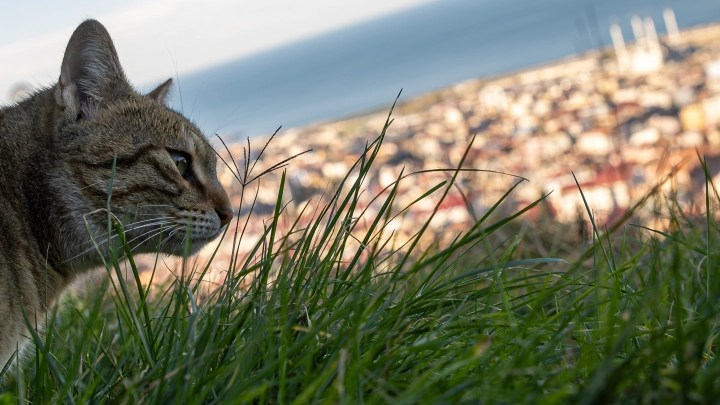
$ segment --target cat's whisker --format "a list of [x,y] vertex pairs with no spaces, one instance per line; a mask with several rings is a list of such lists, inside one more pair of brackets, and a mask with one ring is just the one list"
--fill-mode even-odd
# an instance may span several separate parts
[[[162,232],[165,230],[170,229],[172,229],[172,227],[164,228],[161,226],[159,230],[157,229],[153,229],[149,231],[143,233],[128,241],[127,242],[128,245],[134,241],[140,238],[149,233],[157,231]],[[146,226],[141,226],[143,227],[150,226],[148,225],[144,225]],[[142,227],[139,227],[135,229],[138,229]],[[158,225],[156,224],[151,224],[154,225]]]
[[[80,188],[76,190],[73,190],[73,192],[77,192],[76,193],[91,187],[96,185],[101,184],[104,182],[102,181],[97,181],[99,182],[92,183],[84,187]],[[117,181],[118,180],[114,181],[117,182]]]
[[[129,225],[130,229],[126,229],[126,231],[136,229],[140,229],[136,225],[147,222],[155,220],[170,219],[173,217],[159,217],[157,218],[153,218],[145,220],[135,222]],[[102,238],[106,238],[109,232],[103,232],[102,234],[95,236],[95,239]],[[95,213],[107,211],[104,209],[99,209],[86,214],[83,216],[91,215]],[[78,247],[90,243],[94,241],[90,240],[81,243],[74,247]],[[107,242],[107,239],[103,239],[99,244],[103,244]],[[113,229],[112,232],[116,232]]]
[[[132,252],[147,241],[161,234],[169,229],[173,229],[174,227],[164,229],[156,230],[152,230],[144,233],[127,242],[127,245],[141,237],[149,233],[156,232],[137,244],[136,246],[131,248],[129,252]],[[122,251],[118,258],[125,258],[125,253]],[[108,257],[110,252],[104,253],[104,257]],[[169,239],[174,232],[173,232],[168,236],[168,240]]]
[[140,204],[139,203],[138,208],[143,207],[167,207],[174,208],[174,206],[169,204]]
[[[137,221],[132,223],[124,227],[126,232],[136,228],[136,224],[137,225],[149,222],[156,220],[159,221],[172,219],[174,217],[168,216],[161,216],[163,217],[158,217]],[[171,222],[169,221],[164,221],[167,222]]]
[[[163,240],[160,246],[161,249],[166,246],[167,246],[168,242],[170,242],[172,240],[172,236],[173,236],[183,229],[185,229],[185,227],[177,227],[171,232],[165,240]],[[176,246],[180,243],[176,242],[175,245]]]
[[59,263],[66,263],[74,260],[90,252],[91,251],[95,250],[95,246],[94,245],[89,248],[76,255],[61,262]]
[[[156,233],[150,236],[137,244],[135,247],[131,248],[130,252],[134,251],[136,249],[141,246],[146,242],[151,239],[161,234],[164,230],[161,230]],[[168,234],[166,241],[171,239],[170,238],[180,229],[176,229]]]
[[186,228],[182,226],[177,226],[168,236],[167,242],[168,241],[170,241],[172,236],[176,234],[180,231]]
[[[134,252],[137,248],[143,245],[147,241],[160,235],[165,231],[167,231],[167,229],[162,229],[155,231],[149,231],[140,236],[137,237],[132,240],[127,242],[128,247],[132,241],[136,240],[140,237],[149,234],[147,233],[156,232],[154,233],[135,245],[135,246],[130,248],[130,253]],[[125,258],[126,256],[124,252],[120,252],[122,253],[118,256],[121,258]],[[170,233],[167,240],[169,240],[171,237],[177,230]],[[167,228],[172,230],[172,228]]]
[[[114,239],[120,234],[114,233],[110,238],[106,238],[101,241],[96,241],[94,242],[91,240],[78,245],[78,247],[89,243],[93,245],[92,246],[72,257],[60,263],[65,263],[71,261],[88,253],[95,250],[95,245],[99,246],[103,246]],[[131,229],[126,230],[126,232],[135,230],[146,227],[153,226],[171,224],[171,221],[159,221],[159,222],[147,224],[135,227]],[[128,242],[128,244],[140,237],[145,235],[150,232],[154,231],[152,230],[142,234]],[[102,236],[104,237],[108,234],[106,233]]]
[[[152,219],[143,221],[139,221],[130,225],[123,231],[126,233],[151,226],[171,224],[173,221],[158,220],[158,218],[154,218]],[[113,236],[109,239],[107,239],[107,231],[100,237],[104,238],[98,245],[104,244],[113,239],[119,234],[113,229]],[[148,223],[138,226],[136,224],[149,221],[155,221],[157,222]],[[93,241],[91,240],[78,245],[79,247],[88,243],[93,243]]]

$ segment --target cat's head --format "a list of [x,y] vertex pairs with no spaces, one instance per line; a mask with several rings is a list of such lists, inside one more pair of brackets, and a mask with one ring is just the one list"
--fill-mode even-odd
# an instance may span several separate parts
[[66,260],[86,262],[94,249],[87,227],[101,248],[107,245],[107,206],[110,193],[110,211],[126,230],[128,244],[134,252],[143,253],[158,251],[171,254],[182,254],[189,234],[192,253],[220,235],[233,216],[233,211],[227,194],[217,179],[215,152],[199,129],[187,119],[165,105],[170,79],[148,94],[140,94],[130,85],[124,74],[112,41],[106,29],[97,21],[87,20],[78,27],[69,41],[62,64],[59,82],[54,89],[60,118],[52,143],[51,165],[56,167],[49,184],[60,197],[66,223],[64,246]]

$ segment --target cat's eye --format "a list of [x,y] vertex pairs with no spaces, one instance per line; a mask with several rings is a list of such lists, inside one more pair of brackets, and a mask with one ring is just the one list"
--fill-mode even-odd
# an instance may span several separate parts
[[185,177],[189,166],[188,158],[182,154],[175,152],[169,152],[181,176]]
[[175,163],[181,175],[184,176],[187,169],[187,160],[183,157],[179,157],[175,159]]

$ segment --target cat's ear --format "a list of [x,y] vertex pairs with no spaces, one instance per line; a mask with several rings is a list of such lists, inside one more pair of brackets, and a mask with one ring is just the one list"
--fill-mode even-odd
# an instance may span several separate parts
[[66,49],[62,64],[60,77],[56,95],[58,103],[62,105],[71,119],[78,120],[91,115],[109,101],[118,96],[131,91],[131,87],[127,81],[121,67],[117,53],[108,32],[102,24],[94,20],[86,20],[77,27],[70,39]]
[[148,97],[156,101],[161,104],[165,104],[171,88],[172,82],[172,77],[166,81],[147,94],[147,98]]

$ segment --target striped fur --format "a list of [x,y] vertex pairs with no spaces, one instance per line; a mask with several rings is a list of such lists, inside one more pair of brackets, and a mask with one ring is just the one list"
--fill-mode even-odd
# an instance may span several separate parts
[[[108,239],[106,207],[114,159],[116,163],[110,211],[125,227],[130,247],[137,253],[155,252],[162,239],[161,252],[182,255],[186,231],[189,227],[193,253],[217,237],[233,215],[227,194],[217,180],[215,154],[200,130],[180,114],[167,108],[163,103],[171,81],[164,83],[147,95],[138,94],[126,79],[110,36],[101,24],[88,19],[76,29],[67,46],[58,83],[40,91],[16,105],[0,109],[0,370],[18,348],[25,347],[28,334],[21,310],[21,304],[33,323],[41,330],[46,311],[77,275],[102,265],[102,258],[91,241],[90,231],[106,256]],[[189,170],[182,176],[172,157],[185,156],[189,161]]]

